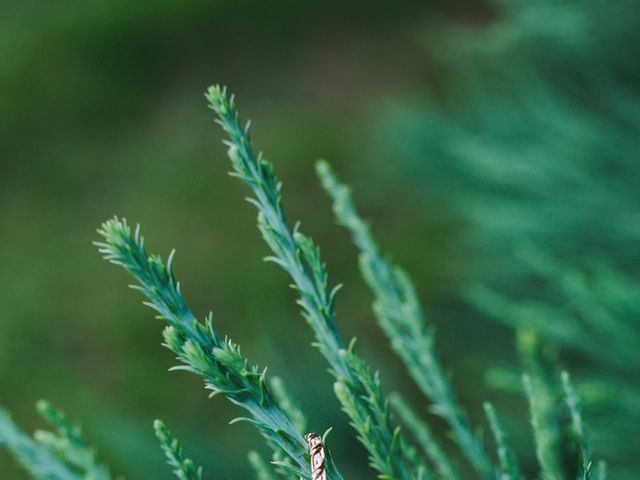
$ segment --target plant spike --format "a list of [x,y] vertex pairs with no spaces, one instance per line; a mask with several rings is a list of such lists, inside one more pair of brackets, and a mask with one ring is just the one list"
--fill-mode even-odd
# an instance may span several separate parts
[[528,398],[532,425],[536,447],[536,455],[541,471],[541,478],[544,480],[564,480],[564,475],[562,466],[559,462],[557,452],[559,437],[557,426],[554,422],[550,412],[553,407],[553,398],[550,398],[548,393],[539,380],[534,383],[534,379],[526,373],[523,377],[523,382],[527,398]]
[[367,223],[361,219],[352,200],[348,187],[339,181],[326,161],[319,161],[315,166],[323,187],[332,198],[333,210],[338,222],[349,230],[360,253],[359,262],[362,276],[375,295],[374,312],[380,325],[389,339],[392,347],[404,363],[413,379],[420,389],[433,402],[433,411],[444,418],[450,425],[454,438],[462,451],[479,474],[486,479],[494,479],[494,468],[481,442],[474,433],[466,413],[457,400],[435,351],[433,331],[427,327],[424,314],[413,285],[406,272],[384,259]]
[[282,207],[281,196],[281,185],[274,174],[272,165],[260,155],[255,156],[249,135],[249,124],[241,128],[233,96],[229,98],[224,87],[211,86],[206,95],[210,106],[218,116],[217,120],[229,137],[226,143],[234,175],[250,187],[255,197],[248,200],[258,209],[258,228],[274,255],[266,259],[277,264],[289,274],[299,295],[298,303],[302,308],[303,315],[315,333],[316,345],[329,363],[331,372],[336,379],[335,390],[344,411],[348,414],[360,440],[368,450],[372,466],[385,478],[404,480],[429,477],[426,466],[418,462],[415,452],[409,446],[391,421],[387,405],[380,391],[379,380],[353,351],[353,343],[346,349],[337,326],[334,311],[334,302],[338,286],[329,292],[327,273],[318,249],[310,238],[300,233],[298,224],[291,230],[287,224]]
[[567,410],[565,397],[558,370],[557,352],[552,345],[544,342],[535,331],[528,329],[517,330],[516,343],[526,375],[524,382],[525,390],[529,403],[536,444],[536,452],[543,480],[559,480],[576,477],[578,469],[576,459],[580,453],[575,450],[575,443],[567,437]]
[[56,430],[56,433],[42,430],[35,431],[34,438],[53,452],[68,465],[84,473],[84,478],[95,480],[110,480],[111,476],[107,467],[99,463],[95,450],[86,444],[82,436],[81,429],[79,425],[71,425],[62,411],[56,410],[48,401],[41,400],[36,403],[37,412]]
[[401,395],[397,393],[392,393],[389,397],[390,403],[394,411],[399,417],[401,422],[409,430],[424,453],[435,467],[435,472],[440,480],[459,480],[459,477],[447,456],[433,436],[427,423],[421,419],[411,407],[407,403]]
[[[229,338],[221,339],[214,329],[211,313],[203,323],[199,322],[187,306],[172,272],[173,251],[165,265],[160,256],[147,254],[139,228],[132,232],[124,219],[113,218],[104,223],[98,232],[106,241],[96,243],[105,259],[126,269],[140,284],[131,287],[142,292],[148,300],[145,304],[159,313],[158,317],[169,324],[163,331],[164,345],[175,353],[182,364],[174,369],[192,372],[204,378],[206,387],[214,394],[222,394],[231,402],[247,410],[252,418],[239,418],[233,421],[247,421],[260,431],[272,447],[282,449],[293,463],[290,467],[307,479],[310,475],[310,468],[305,458],[306,446],[303,438],[279,406],[269,388],[266,379],[266,372],[251,366],[238,347]],[[337,480],[343,478],[332,464],[328,470],[328,479]]]
[[578,480],[591,480],[591,475],[592,464],[591,455],[591,450],[587,440],[583,424],[580,408],[580,403],[579,398],[572,385],[569,374],[564,370],[561,374],[561,378],[565,396],[565,400],[571,417],[571,432],[578,446],[579,457]]
[[500,467],[500,480],[519,480],[523,478],[519,470],[517,459],[508,442],[507,436],[503,428],[493,405],[489,402],[485,402],[483,406],[489,425],[495,441]]
[[18,428],[4,409],[0,408],[0,447],[7,448],[19,464],[37,480],[81,480],[85,478],[84,472],[79,472],[72,466],[67,464],[64,458],[60,458],[57,451],[53,450],[49,444],[35,440],[24,433]]
[[172,468],[174,473],[179,480],[202,480],[202,467],[196,467],[192,460],[184,456],[182,447],[176,438],[175,439],[161,420],[155,420],[153,425],[155,433],[160,442],[161,447],[164,453],[168,463]]

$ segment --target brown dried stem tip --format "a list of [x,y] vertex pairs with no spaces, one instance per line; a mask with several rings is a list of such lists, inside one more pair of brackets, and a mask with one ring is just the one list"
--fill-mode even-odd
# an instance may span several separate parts
[[310,433],[305,436],[309,449],[311,468],[311,480],[326,480],[325,461],[325,454],[321,436],[314,433]]

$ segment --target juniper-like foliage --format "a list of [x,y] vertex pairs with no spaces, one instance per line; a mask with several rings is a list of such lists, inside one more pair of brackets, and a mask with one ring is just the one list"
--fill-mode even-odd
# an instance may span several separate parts
[[202,467],[196,467],[192,460],[188,458],[183,454],[183,450],[177,439],[173,437],[162,421],[156,420],[154,423],[154,428],[156,435],[159,440],[168,463],[171,467],[174,473],[179,480],[202,480]]
[[572,379],[583,400],[594,445],[610,460],[612,478],[638,477],[637,447],[624,440],[634,435],[640,420],[640,379],[639,272],[640,163],[636,160],[640,149],[640,57],[634,53],[640,40],[640,11],[635,0],[611,2],[604,0],[489,0],[484,3],[494,12],[479,29],[475,22],[443,21],[424,29],[425,57],[438,65],[440,87],[385,103],[393,107],[376,112],[376,129],[369,133],[370,149],[361,154],[369,160],[359,172],[370,184],[383,178],[394,196],[394,183],[410,194],[411,204],[439,215],[446,204],[446,222],[463,227],[447,238],[448,275],[455,278],[450,284],[477,309],[468,316],[471,324],[496,319],[508,325],[531,328],[562,347],[568,358],[579,358],[584,369],[573,369]]
[[[149,256],[144,248],[143,239],[138,228],[133,233],[125,220],[114,218],[104,223],[98,231],[105,241],[97,244],[105,259],[124,268],[137,280],[138,284],[131,287],[142,292],[148,300],[146,304],[157,312],[159,318],[165,320],[168,324],[163,333],[165,346],[175,353],[182,364],[174,369],[191,371],[204,378],[206,388],[212,391],[212,395],[222,394],[233,403],[247,410],[251,418],[239,418],[235,421],[247,421],[256,427],[271,445],[282,450],[290,460],[289,468],[305,478],[311,476],[306,443],[291,421],[278,405],[268,385],[265,372],[251,366],[238,347],[229,338],[221,339],[214,328],[211,313],[203,323],[199,322],[187,306],[172,272],[173,251],[165,264],[158,255]],[[329,462],[327,473],[329,479],[338,480],[342,477],[335,467]]]
[[316,345],[329,363],[331,372],[336,379],[335,393],[357,432],[360,440],[369,452],[371,463],[384,478],[404,480],[428,477],[426,466],[417,460],[415,453],[407,444],[399,431],[392,422],[388,407],[380,389],[380,381],[354,351],[354,341],[346,346],[341,337],[336,321],[334,310],[334,302],[338,287],[329,290],[327,272],[320,256],[320,251],[310,238],[300,233],[298,223],[291,229],[286,221],[281,200],[281,185],[274,174],[272,165],[259,154],[255,155],[249,135],[249,123],[244,128],[240,124],[233,97],[228,97],[225,89],[214,85],[206,92],[209,105],[218,115],[218,122],[230,138],[226,143],[234,175],[250,187],[255,196],[249,200],[258,210],[258,228],[274,255],[266,259],[277,264],[289,274],[299,295],[298,303],[302,308],[303,315],[315,333]]
[[434,472],[440,480],[459,480],[460,478],[450,460],[440,446],[437,440],[433,435],[429,426],[406,402],[401,395],[397,393],[393,393],[389,398],[391,404],[394,411],[398,416],[403,424],[412,434],[416,442],[433,466]]
[[578,480],[587,480],[591,478],[592,474],[592,464],[590,447],[587,441],[582,419],[582,416],[579,404],[579,399],[571,383],[569,374],[564,370],[561,375],[562,384],[564,390],[566,403],[570,413],[571,421],[571,433],[578,447],[580,462],[578,476]]
[[[355,341],[343,344],[333,308],[337,288],[329,291],[327,273],[317,246],[296,227],[289,229],[281,204],[281,188],[269,163],[254,154],[247,129],[240,127],[232,98],[228,98],[224,89],[213,87],[206,94],[230,140],[227,144],[235,175],[241,178],[255,193],[251,201],[258,209],[258,227],[274,255],[268,259],[280,265],[292,278],[304,316],[314,332],[317,346],[327,360],[335,380],[334,391],[370,456],[371,464],[382,480],[462,480],[458,470],[458,456],[445,453],[426,422],[397,395],[390,396],[390,402],[383,396],[379,378],[354,351]],[[167,325],[163,333],[164,345],[174,352],[181,364],[176,369],[189,371],[204,378],[206,388],[248,411],[248,418],[239,418],[255,426],[273,450],[272,468],[255,452],[248,459],[259,480],[310,478],[309,454],[303,437],[308,420],[277,377],[269,382],[264,371],[252,366],[230,339],[220,337],[214,328],[211,314],[201,323],[189,309],[172,272],[173,252],[165,263],[159,256],[147,254],[138,227],[132,232],[125,220],[114,218],[105,222],[99,230],[103,240],[97,244],[105,259],[126,269],[138,282],[132,287],[142,292],[148,304]],[[415,290],[407,275],[383,258],[367,226],[356,213],[346,186],[340,184],[325,163],[318,166],[322,182],[334,199],[334,209],[340,222],[349,228],[361,252],[360,267],[375,296],[374,308],[379,322],[419,388],[431,399],[434,411],[448,421],[459,449],[482,479],[524,480],[495,409],[486,402],[484,408],[495,446],[496,468],[479,439],[475,437],[463,409],[458,403],[434,351],[432,330],[427,326]],[[602,462],[594,470],[578,397],[566,373],[559,373],[557,357],[547,355],[546,344],[532,330],[521,330],[517,342],[526,372],[524,380],[541,479],[546,480],[605,480],[606,466]],[[20,431],[5,411],[0,409],[0,446],[7,448],[37,480],[110,480],[109,470],[97,461],[95,451],[84,442],[78,427],[71,426],[61,413],[42,401],[37,409],[54,428],[54,432],[36,432],[33,439]],[[183,455],[181,447],[159,420],[153,425],[172,470],[180,480],[202,480],[202,471]],[[389,402],[415,439],[420,452],[405,440],[392,419]],[[623,288],[619,292],[605,291],[612,304],[623,305],[633,296]],[[343,479],[326,451],[327,479]]]
[[[375,295],[374,311],[383,329],[419,387],[436,405],[435,411],[444,417],[450,424],[461,451],[470,459],[478,474],[487,478],[495,478],[495,471],[479,439],[473,435],[464,412],[457,402],[434,352],[432,332],[428,329],[413,286],[406,273],[383,258],[367,224],[360,218],[352,201],[348,187],[340,183],[326,162],[318,162],[317,169],[322,185],[332,198],[334,211],[339,223],[349,229],[356,244],[360,250],[360,267],[363,277]],[[525,376],[525,389],[529,400],[539,463],[543,478],[551,480],[573,479],[576,471],[589,472],[583,459],[586,451],[583,430],[578,435],[581,440],[579,453],[571,447],[574,442],[566,435],[564,418],[568,404],[573,422],[573,434],[581,423],[572,409],[572,391],[565,387],[564,391],[555,383],[540,356],[540,343],[531,331],[519,336],[519,344],[526,368],[532,374]],[[513,452],[506,441],[506,437],[493,406],[485,402],[485,410],[496,444],[499,463],[499,478],[504,479],[517,479],[522,478]],[[406,406],[399,402],[399,413],[415,426],[420,424],[411,418]],[[428,439],[427,444],[432,450],[435,444]],[[486,469],[478,461],[484,458]]]
[[22,432],[11,419],[8,413],[0,408],[0,447],[6,447],[13,455],[19,464],[37,480],[111,480],[111,476],[107,467],[99,462],[94,449],[86,444],[81,434],[80,426],[70,425],[63,413],[55,409],[47,401],[38,401],[37,409],[41,416],[53,427],[54,431],[37,430],[32,438]]
[[348,187],[340,183],[327,162],[317,162],[317,172],[323,186],[333,200],[333,210],[339,223],[349,230],[356,245],[360,249],[359,265],[363,277],[375,296],[374,311],[380,325],[390,340],[392,347],[402,360],[419,388],[432,401],[432,410],[446,419],[461,450],[483,478],[493,478],[493,466],[480,441],[473,431],[466,413],[457,400],[435,351],[433,329],[427,326],[424,313],[411,280],[405,271],[387,261],[383,256],[371,233],[369,226],[360,218],[352,201]]
[[522,478],[514,452],[509,444],[507,436],[504,430],[493,405],[486,401],[483,406],[495,443],[500,466],[500,480],[519,480]]

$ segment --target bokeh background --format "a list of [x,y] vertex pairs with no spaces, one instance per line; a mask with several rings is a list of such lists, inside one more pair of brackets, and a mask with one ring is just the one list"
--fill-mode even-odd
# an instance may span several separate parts
[[[312,168],[317,157],[327,158],[350,185],[386,250],[413,275],[438,333],[439,351],[471,416],[482,424],[481,401],[490,399],[500,406],[527,471],[534,473],[533,446],[518,375],[519,363],[513,326],[533,328],[560,350],[559,360],[572,371],[585,402],[585,415],[596,452],[610,463],[611,479],[640,476],[638,432],[640,421],[640,301],[638,295],[640,218],[640,55],[640,11],[633,0],[447,1],[239,1],[37,2],[9,0],[0,8],[0,401],[28,431],[40,425],[33,412],[34,401],[45,397],[80,421],[113,471],[129,478],[171,479],[150,427],[154,418],[163,418],[210,478],[248,478],[247,450],[264,448],[251,426],[227,424],[239,412],[222,398],[208,399],[198,377],[166,371],[175,361],[160,344],[161,325],[141,303],[124,273],[101,260],[92,244],[98,224],[115,213],[142,224],[149,250],[164,254],[177,248],[176,270],[189,303],[200,316],[213,309],[218,329],[240,343],[248,357],[284,379],[318,431],[333,425],[334,455],[346,478],[370,478],[366,457],[340,412],[323,361],[310,346],[311,334],[298,313],[285,274],[260,259],[268,252],[255,228],[255,212],[243,199],[247,191],[231,177],[220,134],[202,94],[210,83],[224,83],[237,95],[241,115],[252,118],[254,143],[273,161],[284,186],[285,208],[322,247],[333,281],[345,283],[336,308],[345,336],[358,336],[359,351],[382,375],[385,390],[402,390],[419,406],[423,405],[370,314],[370,296],[358,275],[355,248],[335,223]],[[27,479],[5,451],[0,451],[0,478]]]

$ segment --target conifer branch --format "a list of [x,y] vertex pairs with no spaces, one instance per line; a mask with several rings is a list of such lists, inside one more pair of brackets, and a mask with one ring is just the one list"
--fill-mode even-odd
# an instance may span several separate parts
[[0,447],[4,447],[8,449],[18,463],[37,480],[82,480],[82,476],[74,472],[68,467],[52,452],[46,447],[22,432],[11,419],[8,413],[4,410],[0,408]]
[[34,438],[53,452],[68,465],[83,473],[84,479],[97,480],[110,480],[111,476],[107,467],[99,463],[95,450],[86,443],[82,436],[81,429],[79,425],[71,425],[62,411],[56,410],[48,401],[41,400],[35,405],[39,413],[54,429],[56,433],[42,430],[35,431]]
[[23,433],[14,423],[7,412],[0,408],[0,447],[6,447],[22,467],[38,480],[112,480],[107,467],[99,463],[94,449],[87,445],[82,437],[80,427],[71,425],[63,413],[54,409],[47,401],[38,401],[37,409],[41,416],[54,427],[55,432],[40,430],[36,431],[33,438]]
[[564,475],[559,453],[561,439],[555,415],[555,402],[541,382],[534,383],[534,379],[526,373],[523,377],[523,382],[530,409],[531,421],[536,447],[536,455],[541,471],[542,480],[564,480]]
[[196,467],[192,460],[184,456],[183,450],[178,440],[174,438],[163,422],[159,420],[155,420],[154,425],[154,430],[168,463],[172,468],[174,473],[179,480],[202,480],[202,467]]
[[333,210],[338,222],[349,230],[356,245],[360,251],[359,264],[363,277],[375,296],[374,311],[380,325],[390,340],[392,347],[404,363],[413,379],[420,389],[433,403],[433,411],[447,421],[460,448],[480,475],[484,478],[493,478],[493,466],[481,442],[474,433],[466,413],[457,400],[435,351],[433,330],[427,327],[425,316],[412,283],[405,271],[385,260],[367,224],[358,214],[347,186],[339,182],[328,163],[320,160],[315,167],[323,187],[333,200]]
[[575,461],[576,455],[572,442],[568,442],[565,434],[566,428],[566,406],[562,388],[558,383],[558,377],[556,357],[548,355],[550,351],[533,330],[522,329],[517,332],[517,347],[526,372],[523,379],[526,394],[529,404],[531,419],[536,447],[536,456],[540,467],[543,480],[560,480],[574,477],[577,470]]
[[346,349],[338,329],[334,312],[334,302],[338,287],[329,291],[327,273],[318,249],[310,238],[301,233],[297,224],[290,230],[284,215],[281,199],[281,185],[274,174],[272,165],[261,156],[254,153],[249,134],[249,123],[243,128],[240,124],[233,97],[229,98],[224,88],[212,85],[206,95],[210,106],[218,116],[217,120],[229,137],[226,143],[234,175],[250,187],[255,197],[248,199],[258,210],[258,228],[274,255],[267,259],[277,264],[289,274],[300,297],[298,301],[304,317],[314,331],[317,347],[329,363],[331,372],[336,379],[335,390],[344,411],[348,414],[360,440],[368,450],[372,466],[385,478],[405,480],[427,477],[428,473],[391,421],[387,405],[380,391],[379,381],[353,351],[353,344]]
[[433,436],[429,427],[406,402],[401,395],[397,393],[393,393],[389,397],[390,402],[394,412],[398,415],[402,424],[410,431],[421,449],[435,467],[435,472],[440,480],[459,480],[459,477],[449,459],[436,440]]
[[507,436],[504,430],[493,405],[486,401],[483,406],[496,446],[500,468],[499,480],[519,480],[523,478],[520,473],[516,457],[509,444]]
[[579,398],[574,389],[571,383],[569,374],[564,370],[561,374],[561,378],[564,391],[566,404],[569,410],[571,421],[571,432],[578,447],[579,457],[578,476],[578,480],[590,480],[592,465],[590,444],[588,444],[580,410]]
[[[190,371],[204,378],[206,388],[212,391],[212,395],[221,394],[233,403],[247,410],[251,418],[239,418],[234,421],[246,421],[258,429],[273,447],[282,449],[293,463],[291,467],[301,476],[310,478],[310,470],[306,445],[303,438],[275,400],[266,381],[266,372],[250,365],[237,346],[229,338],[221,339],[214,328],[211,313],[203,323],[199,322],[186,304],[172,272],[173,251],[165,264],[159,256],[147,254],[138,227],[133,234],[125,220],[115,218],[105,222],[98,231],[105,241],[96,243],[105,259],[126,269],[138,282],[133,288],[142,292],[148,300],[145,304],[157,312],[159,317],[169,324],[163,332],[165,346],[174,352],[182,364],[174,369]],[[331,464],[327,470],[329,479],[338,480],[342,478],[335,467]]]

